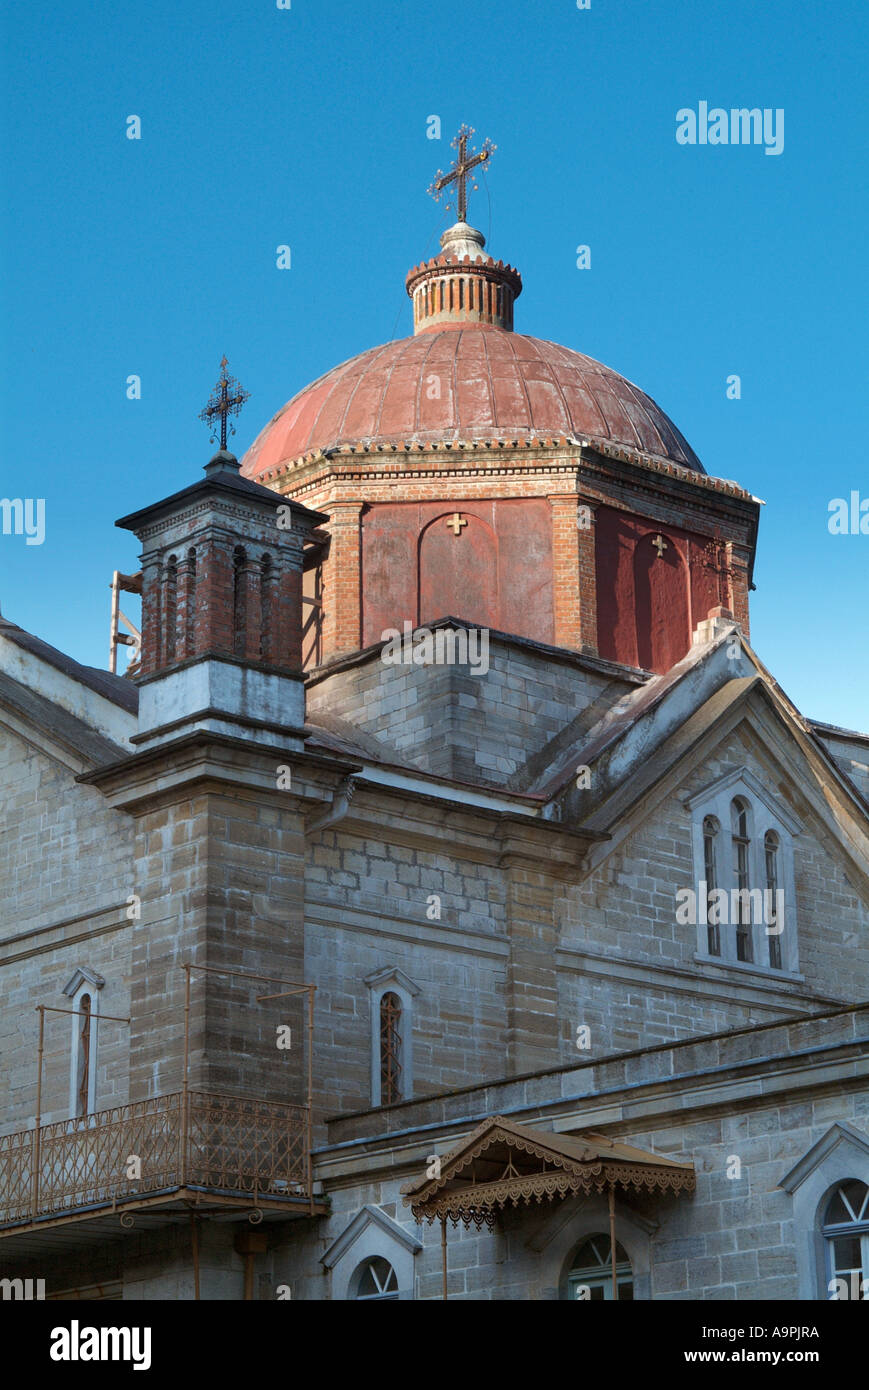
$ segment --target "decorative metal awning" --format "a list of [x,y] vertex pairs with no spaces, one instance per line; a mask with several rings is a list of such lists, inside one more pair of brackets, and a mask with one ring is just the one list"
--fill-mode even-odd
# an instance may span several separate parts
[[425,1177],[401,1188],[416,1220],[448,1219],[455,1225],[493,1225],[498,1209],[567,1197],[581,1193],[602,1192],[611,1186],[634,1192],[693,1192],[696,1180],[693,1165],[678,1162],[594,1133],[568,1136],[533,1129],[499,1117],[486,1120],[459,1146],[439,1161],[439,1177]]
[[441,1221],[444,1282],[443,1298],[447,1298],[446,1223],[493,1227],[499,1210],[595,1192],[608,1192],[613,1263],[613,1291],[615,1297],[615,1189],[640,1193],[690,1193],[696,1189],[694,1165],[673,1160],[593,1132],[570,1136],[533,1129],[497,1116],[484,1121],[459,1146],[437,1161],[435,1174],[402,1186],[403,1199],[417,1221]]

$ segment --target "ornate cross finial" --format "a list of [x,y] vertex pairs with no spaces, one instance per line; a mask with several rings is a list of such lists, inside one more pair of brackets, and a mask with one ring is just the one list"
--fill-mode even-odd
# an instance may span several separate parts
[[[458,134],[451,143],[458,153],[450,171],[445,175],[440,169],[428,191],[438,202],[442,191],[455,182],[457,186],[456,208],[458,221],[462,222],[466,221],[468,181],[472,170],[490,159],[496,148],[488,138],[484,142],[481,150],[477,153],[468,154],[468,141],[474,133],[473,129],[463,124]],[[471,181],[471,191],[477,190],[477,183]]]
[[[199,413],[199,418],[212,427],[211,439],[215,444],[219,436],[221,450],[225,450],[227,441],[227,421],[229,416],[239,414],[250,393],[243,389],[237,380],[228,374],[226,356],[220,362],[221,374],[206,407]],[[234,425],[230,424],[230,433],[235,433]]]

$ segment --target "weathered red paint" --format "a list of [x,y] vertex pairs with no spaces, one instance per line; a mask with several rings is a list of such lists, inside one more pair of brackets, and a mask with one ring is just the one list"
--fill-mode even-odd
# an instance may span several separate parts
[[649,396],[611,369],[572,349],[493,326],[461,323],[372,349],[338,366],[293,398],[266,426],[243,459],[242,473],[258,480],[310,452],[346,444],[384,444],[460,440],[511,440],[528,436],[585,436],[670,459],[703,473],[702,465],[675,425]]
[[[363,645],[379,642],[385,630],[401,626],[402,622],[428,623],[448,615],[543,642],[553,641],[552,558],[550,509],[545,499],[498,500],[374,505],[364,514],[362,530],[362,567]],[[446,522],[456,513],[466,522],[457,537]]]
[[[602,506],[596,513],[596,575],[599,654],[607,659],[657,672],[665,672],[688,652],[693,629],[719,601],[719,575],[706,563],[708,538]],[[660,556],[652,538],[660,535],[667,546]]]

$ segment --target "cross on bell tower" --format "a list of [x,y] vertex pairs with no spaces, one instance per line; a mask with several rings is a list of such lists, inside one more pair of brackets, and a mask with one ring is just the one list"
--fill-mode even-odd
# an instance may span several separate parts
[[[435,179],[428,191],[438,202],[442,192],[454,182],[457,186],[457,217],[459,222],[466,222],[467,204],[468,180],[474,168],[488,162],[496,148],[488,138],[484,142],[482,148],[479,152],[468,154],[468,141],[474,133],[474,129],[463,124],[458,134],[451,143],[458,153],[450,171],[446,175],[439,169]],[[477,183],[471,182],[471,191],[477,190]]]
[[[212,427],[211,441],[216,443],[219,431],[221,451],[225,451],[227,442],[227,420],[229,416],[239,414],[250,393],[243,389],[237,379],[229,375],[227,369],[228,363],[224,354],[220,362],[221,374],[206,407],[199,413],[199,418]],[[230,432],[235,434],[235,428],[231,424]],[[219,418],[220,424],[216,425]]]

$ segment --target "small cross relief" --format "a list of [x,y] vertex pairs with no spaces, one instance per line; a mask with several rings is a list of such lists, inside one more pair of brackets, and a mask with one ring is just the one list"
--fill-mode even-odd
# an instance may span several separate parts
[[446,525],[452,529],[454,536],[458,537],[461,533],[461,528],[468,525],[467,520],[463,519],[460,514],[455,513],[446,521]]
[[652,543],[656,549],[659,558],[661,558],[668,547],[667,543],[662,536],[659,534],[653,538]]

